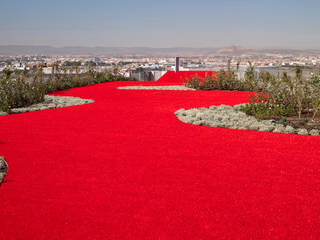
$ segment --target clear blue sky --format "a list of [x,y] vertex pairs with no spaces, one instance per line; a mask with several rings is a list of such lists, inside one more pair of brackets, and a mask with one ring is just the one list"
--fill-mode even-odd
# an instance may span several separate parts
[[115,46],[176,47],[220,47],[235,44],[253,48],[272,47],[283,48],[320,49],[320,0],[271,0],[267,1],[255,0],[193,0],[157,0],[85,0],[0,0],[0,45],[14,44],[25,45],[80,46]]

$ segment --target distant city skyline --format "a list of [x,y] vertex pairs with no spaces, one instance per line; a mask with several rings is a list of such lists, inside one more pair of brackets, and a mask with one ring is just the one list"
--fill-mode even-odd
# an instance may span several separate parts
[[67,1],[57,0],[53,2],[36,0],[23,1],[19,0],[14,1],[2,0],[0,4],[0,45],[46,45],[58,47],[68,46],[101,47],[145,47],[160,48],[181,47],[204,48],[218,48],[233,45],[238,45],[248,48],[318,49],[320,49],[320,16],[319,12],[320,2],[315,0],[298,1],[294,0],[271,1],[235,0],[216,1],[204,0],[193,1],[187,0],[177,0],[173,2],[168,0],[157,1],[147,0],[134,1],[126,0],[119,1],[113,0],[104,1],[100,0],[85,1],[81,0],[71,0]]

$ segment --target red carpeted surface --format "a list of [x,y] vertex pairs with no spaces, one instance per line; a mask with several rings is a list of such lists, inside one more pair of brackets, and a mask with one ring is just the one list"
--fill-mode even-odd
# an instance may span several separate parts
[[207,76],[215,76],[213,75],[217,72],[213,71],[181,71],[177,72],[173,71],[168,71],[156,82],[159,83],[168,85],[181,84],[182,84],[184,79],[185,80],[188,79],[192,79],[193,77],[204,78]]
[[186,124],[179,121],[174,114],[177,109],[224,104],[237,104],[247,101],[247,92],[211,91],[170,91],[118,90],[116,86],[141,85],[146,83],[117,82],[96,85],[60,92],[56,95],[75,96],[96,100],[93,104],[41,111],[0,117],[0,153],[6,157],[10,167],[6,182],[0,188],[0,240],[29,239],[230,239],[320,239],[320,137],[303,136],[205,127]]

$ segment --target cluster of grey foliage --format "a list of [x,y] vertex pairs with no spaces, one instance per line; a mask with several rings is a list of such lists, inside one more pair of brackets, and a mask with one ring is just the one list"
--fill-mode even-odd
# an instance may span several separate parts
[[4,158],[1,155],[0,158],[0,186],[1,184],[2,183],[4,179],[7,174],[8,169],[8,165]]
[[208,108],[181,109],[175,112],[176,117],[184,122],[197,125],[204,126],[227,128],[235,129],[250,130],[269,132],[308,135],[319,136],[319,131],[315,129],[309,131],[303,128],[295,129],[289,125],[287,126],[277,123],[272,120],[260,120],[248,115],[243,112],[239,111],[239,109],[242,105],[233,106],[221,105],[219,106],[212,106]]
[[195,89],[180,85],[172,85],[170,86],[132,86],[118,87],[118,89],[135,90],[183,90],[181,91],[188,90],[195,91]]
[[[15,108],[11,109],[10,113],[17,113],[30,112],[49,109],[56,108],[66,107],[70,106],[81,105],[91,103],[95,101],[88,99],[83,99],[78,97],[74,97],[56,96],[45,95],[44,97],[44,101],[40,103],[35,104],[25,107]],[[0,117],[1,115],[5,115],[8,113],[4,112],[0,112]]]

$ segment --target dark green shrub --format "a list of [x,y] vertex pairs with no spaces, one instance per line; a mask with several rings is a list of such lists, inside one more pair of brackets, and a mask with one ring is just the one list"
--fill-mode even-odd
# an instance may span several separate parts
[[[191,79],[187,79],[184,81],[184,85],[188,87],[194,88],[200,90],[247,90],[247,89],[244,82],[239,80],[238,73],[234,71],[231,67],[231,60],[229,60],[227,70],[222,69],[212,76],[208,75],[204,78],[201,78],[197,76],[193,76]],[[238,67],[237,70],[238,72]]]
[[238,77],[239,62],[237,65],[237,71],[232,70],[229,60],[227,70],[222,69],[216,73],[214,77],[209,76],[203,79],[197,77],[184,81],[186,86],[201,90],[241,90],[252,91],[249,96],[249,103],[245,106],[241,108],[241,110],[260,119],[265,119],[273,117],[283,117],[291,115],[296,116],[300,119],[304,115],[308,115],[315,121],[316,116],[318,116],[320,111],[320,71],[314,72],[310,79],[306,80],[302,78],[302,70],[296,67],[296,73],[294,77],[290,77],[287,73],[279,74],[275,75],[268,72],[262,72],[258,74],[255,72],[253,64],[249,62],[249,66],[246,71],[243,80]]
[[133,80],[124,77],[118,73],[117,68],[112,72],[97,72],[91,66],[88,72],[80,74],[78,69],[78,65],[73,66],[71,69],[65,66],[61,68],[54,64],[50,77],[45,80],[42,69],[42,67],[36,68],[32,71],[12,71],[8,69],[4,70],[0,82],[0,111],[4,111],[8,112],[12,108],[28,106],[37,103],[42,102],[46,93],[67,89],[75,87],[79,87],[97,83],[116,81],[124,81]]
[[17,72],[13,73],[12,71],[8,70],[5,71],[0,81],[0,109],[3,111],[8,111],[12,108],[14,108],[26,106],[43,101],[45,93],[45,85],[42,78],[42,69],[36,69],[32,77],[28,76],[25,72]]

